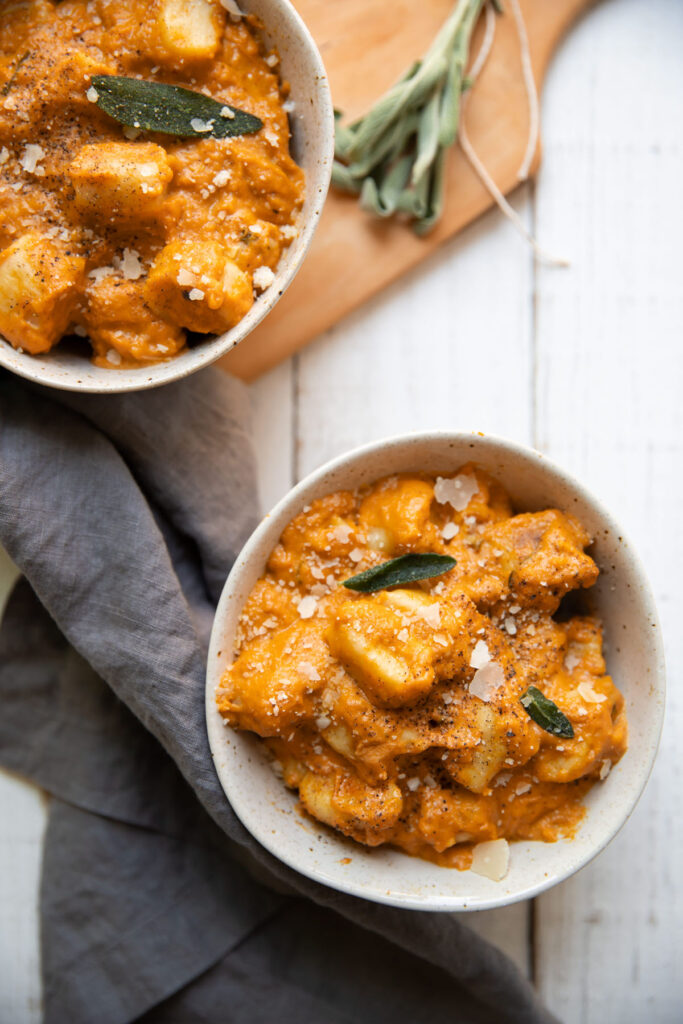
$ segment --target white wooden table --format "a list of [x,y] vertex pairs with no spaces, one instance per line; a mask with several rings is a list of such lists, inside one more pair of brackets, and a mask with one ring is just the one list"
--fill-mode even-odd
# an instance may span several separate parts
[[[668,0],[606,0],[574,30],[555,61],[543,96],[544,162],[538,183],[518,193],[514,204],[546,248],[572,259],[568,271],[542,268],[499,213],[490,214],[405,280],[253,386],[263,502],[268,507],[299,477],[344,449],[393,433],[426,428],[482,429],[537,446],[577,475],[614,510],[642,552],[656,592],[667,641],[670,681],[667,723],[655,774],[633,818],[605,853],[576,876],[533,902],[469,916],[469,923],[504,948],[532,976],[550,1007],[568,1024],[666,1024],[683,1020],[683,815],[680,810],[683,775],[677,729],[683,731],[681,697],[683,528],[680,509],[683,436],[683,290],[681,281],[683,220],[683,4]],[[36,892],[46,808],[42,796],[21,781],[0,774],[0,1020],[4,1024],[32,1024],[41,1020]]]

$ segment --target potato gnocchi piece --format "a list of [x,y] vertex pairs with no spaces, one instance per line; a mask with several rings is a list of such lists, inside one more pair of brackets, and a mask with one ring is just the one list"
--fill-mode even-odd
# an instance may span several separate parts
[[201,333],[220,333],[228,330],[240,321],[253,304],[253,290],[250,278],[233,263],[219,243],[208,240],[202,243],[181,240],[167,244],[155,259],[146,283],[145,296],[151,308],[162,317],[170,319],[191,330]]
[[13,344],[35,354],[49,351],[66,330],[72,318],[78,299],[78,290],[84,276],[85,258],[69,253],[58,243],[36,232],[28,232],[0,253],[0,333]]
[[289,625],[298,618],[297,604],[290,589],[280,586],[268,579],[261,579],[254,587],[245,605],[238,629],[237,644],[238,650],[257,637]]
[[225,672],[217,698],[219,710],[230,724],[255,732],[262,736],[276,736],[281,731],[309,720],[314,714],[314,707],[310,697],[323,687],[322,680],[330,660],[329,652],[312,622],[297,620],[288,627],[254,641],[245,649]]
[[595,563],[583,550],[590,541],[589,535],[574,517],[552,509],[541,512],[520,514],[487,529],[487,538],[493,546],[505,550],[509,559],[509,576],[508,585],[521,605],[555,611],[562,597],[571,590],[592,586],[597,581],[599,570]]
[[142,365],[174,356],[184,347],[185,333],[178,327],[157,317],[144,302],[138,288],[133,282],[124,280],[117,276],[108,276],[90,284],[86,293],[86,310],[82,318],[82,322],[91,340],[97,365]]
[[570,743],[546,733],[542,736],[541,749],[532,762],[534,774],[542,782],[569,783],[591,774],[599,777],[621,758],[627,747],[628,730],[623,697],[607,673],[602,651],[602,630],[597,620],[577,617],[566,625],[567,649],[563,668],[547,682],[546,694],[559,705],[572,722],[575,735]]
[[156,22],[158,44],[153,51],[160,59],[169,58],[175,61],[207,60],[213,58],[218,50],[225,21],[225,12],[216,0],[161,0]]
[[370,786],[362,782],[356,775],[340,772],[321,776],[309,771],[301,781],[299,791],[302,804],[317,819],[353,838],[371,847],[386,842],[401,813],[404,802],[400,788],[392,782],[377,786]]
[[491,657],[509,660],[501,635],[464,595],[457,595],[447,601],[421,591],[397,588],[372,595],[350,598],[335,605],[335,612],[326,633],[326,639],[335,657],[350,670],[373,700],[386,707],[398,707],[414,704],[429,693],[435,681],[447,678],[465,679],[471,675],[470,660],[477,642],[486,637],[489,641]]
[[173,175],[165,150],[154,143],[103,142],[87,144],[81,148],[69,165],[68,174],[74,189],[74,203],[81,215],[94,221],[102,221],[113,226],[118,222],[129,222],[134,219],[154,217],[159,211],[159,204]]
[[384,542],[384,551],[388,554],[405,550],[434,550],[437,534],[436,526],[430,519],[430,512],[433,499],[433,487],[429,482],[416,478],[392,477],[379,487],[373,489],[362,501],[359,511],[359,523],[367,532],[381,529],[389,540]]
[[421,786],[419,793],[419,807],[416,818],[418,830],[426,842],[439,853],[457,844],[470,841],[481,842],[496,838],[498,834],[496,822],[498,810],[495,799],[469,792],[464,788],[449,789]]

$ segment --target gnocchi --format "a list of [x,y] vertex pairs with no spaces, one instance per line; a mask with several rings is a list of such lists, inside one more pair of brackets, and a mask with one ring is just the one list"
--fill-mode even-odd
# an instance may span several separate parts
[[[278,78],[278,63],[260,35],[255,18],[229,16],[221,0],[73,0],[26,0],[3,6],[0,35],[0,341],[32,354],[48,353],[67,334],[88,338],[94,364],[111,369],[146,366],[173,358],[184,351],[188,333],[210,335],[230,330],[248,313],[259,294],[271,286],[282,255],[297,236],[297,219],[304,200],[304,175],[291,156],[286,85]],[[200,118],[196,133],[188,137],[145,130],[141,123],[123,124],[102,110],[96,84],[100,75],[139,79],[189,89],[218,101],[227,118],[235,107],[255,116],[263,126],[251,134],[215,137]]]
[[[628,742],[623,698],[605,669],[600,621],[589,615],[557,615],[564,594],[594,585],[599,569],[585,550],[591,539],[578,521],[556,509],[515,514],[504,490],[481,469],[469,464],[447,479],[425,474],[394,476],[355,491],[337,492],[313,502],[288,525],[242,611],[234,662],[224,673],[215,698],[226,723],[262,736],[308,814],[366,846],[388,844],[448,866],[468,867],[476,843],[521,838],[549,841],[575,833],[583,814],[582,797],[622,757]],[[456,565],[440,576],[366,593],[346,588],[343,581],[394,556],[422,550],[453,557]],[[542,729],[520,700],[530,687],[537,687],[564,715],[574,734],[569,739]]]

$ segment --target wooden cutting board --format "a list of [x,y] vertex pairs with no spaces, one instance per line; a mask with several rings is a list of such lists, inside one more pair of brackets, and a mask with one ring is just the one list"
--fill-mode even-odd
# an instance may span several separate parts
[[[450,154],[446,203],[442,220],[427,238],[418,238],[406,224],[376,219],[360,210],[356,199],[331,189],[320,224],[305,263],[288,291],[263,323],[220,362],[224,369],[250,380],[285,359],[416,264],[492,205],[492,199],[456,145]],[[351,119],[363,113],[428,46],[454,4],[449,0],[335,0],[293,0],[317,42],[328,71],[334,104]],[[509,3],[503,16],[498,17],[494,47],[466,105],[466,124],[471,144],[504,194],[515,188],[528,137],[528,101],[522,78],[519,42]],[[533,68],[539,90],[553,51],[570,24],[594,0],[520,0],[529,40]],[[480,23],[473,44],[475,53],[482,29]],[[538,168],[540,148],[532,165],[532,174]]]

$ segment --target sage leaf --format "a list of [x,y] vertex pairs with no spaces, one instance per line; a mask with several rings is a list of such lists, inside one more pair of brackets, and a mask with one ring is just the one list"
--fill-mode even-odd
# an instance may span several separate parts
[[553,701],[548,698],[535,686],[530,686],[520,699],[522,705],[533,720],[542,728],[549,733],[564,738],[573,738],[575,733],[569,720]]
[[263,127],[263,122],[257,117],[223,102],[183,87],[121,76],[93,75],[92,84],[97,94],[96,104],[110,116],[126,126],[187,138],[216,137],[231,137],[255,133]]
[[403,555],[368,569],[344,581],[343,585],[349,589],[366,593],[370,593],[398,585],[410,583],[440,575],[448,571],[455,566],[456,560],[449,556],[432,553],[412,553]]

